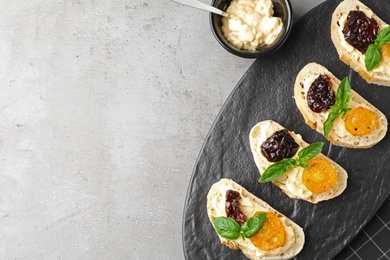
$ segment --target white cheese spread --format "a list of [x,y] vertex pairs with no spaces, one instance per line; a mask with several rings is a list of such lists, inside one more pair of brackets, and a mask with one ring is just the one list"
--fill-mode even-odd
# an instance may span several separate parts
[[273,9],[273,4],[271,0],[233,0],[225,12],[229,13],[229,17],[222,17],[222,29],[228,41],[232,43],[235,46],[242,49],[254,50],[260,46],[266,44],[271,44],[281,32],[283,24],[281,19],[277,17],[273,17],[274,12]]

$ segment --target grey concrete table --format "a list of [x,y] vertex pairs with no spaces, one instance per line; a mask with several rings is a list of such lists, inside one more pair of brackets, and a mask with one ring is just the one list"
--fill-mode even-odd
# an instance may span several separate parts
[[[220,47],[211,33],[208,13],[166,0],[100,0],[12,1],[0,0],[0,77],[1,81],[0,96],[0,259],[182,259],[181,220],[187,187],[197,155],[216,115],[231,91],[253,61],[233,56]],[[296,20],[322,0],[291,0]]]

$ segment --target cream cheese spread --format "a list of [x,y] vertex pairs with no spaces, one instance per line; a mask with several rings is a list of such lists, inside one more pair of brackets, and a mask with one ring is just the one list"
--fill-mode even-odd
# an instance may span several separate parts
[[242,49],[254,50],[260,46],[265,44],[269,45],[274,41],[281,31],[283,24],[281,19],[277,17],[273,17],[274,12],[273,9],[273,4],[271,0],[233,0],[225,12],[229,13],[229,17],[222,17],[222,29],[228,41],[232,43],[235,46]]

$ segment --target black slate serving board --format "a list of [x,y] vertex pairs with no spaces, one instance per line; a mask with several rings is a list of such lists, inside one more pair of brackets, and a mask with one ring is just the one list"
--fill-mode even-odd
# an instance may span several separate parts
[[[256,60],[232,92],[215,121],[206,139],[196,163],[187,194],[183,219],[183,246],[186,259],[246,259],[242,252],[232,250],[221,244],[207,216],[206,205],[206,196],[212,184],[223,178],[230,178],[243,186],[300,225],[304,230],[306,238],[305,246],[296,259],[331,259],[351,241],[371,218],[384,201],[390,192],[390,172],[388,168],[390,164],[390,139],[389,134],[378,144],[369,149],[358,150],[332,146],[319,134],[306,125],[292,98],[295,78],[300,69],[310,62],[316,62],[325,66],[338,78],[349,76],[352,88],[374,105],[390,119],[390,88],[381,86],[367,84],[361,77],[338,59],[337,53],[330,38],[330,24],[332,13],[341,0],[328,0],[305,15],[293,28],[289,38],[282,48],[272,55]],[[304,201],[289,198],[273,185],[258,183],[259,174],[252,157],[248,136],[251,128],[258,122],[267,119],[271,119],[302,135],[303,139],[310,143],[317,141],[325,142],[323,152],[344,167],[349,175],[348,186],[344,193],[337,198],[314,205]],[[361,0],[385,21],[390,22],[390,0]]]

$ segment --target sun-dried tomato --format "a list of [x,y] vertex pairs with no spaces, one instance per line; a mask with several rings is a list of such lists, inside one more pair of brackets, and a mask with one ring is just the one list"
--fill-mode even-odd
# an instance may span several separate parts
[[364,55],[366,51],[370,44],[374,43],[374,42],[379,31],[379,27],[377,21],[373,19],[366,16],[364,12],[360,11],[350,11],[348,15],[342,31],[344,35],[346,41],[352,46],[358,50]]
[[286,129],[281,130],[277,131],[272,135],[268,138],[264,142],[261,146],[261,150],[262,154],[266,157],[269,162],[276,162],[280,161],[285,158],[289,158],[293,157],[296,153],[298,149],[299,145],[295,142],[294,138],[290,136],[290,135]]
[[226,195],[225,209],[227,216],[235,220],[239,225],[243,225],[244,224],[246,220],[244,215],[239,207],[238,202],[241,198],[240,194],[238,192],[231,190],[227,190]]
[[330,79],[327,75],[319,75],[315,81],[311,85],[307,93],[308,106],[312,111],[317,113],[325,111],[331,106],[335,103],[336,99],[335,97],[335,93],[332,89]]

